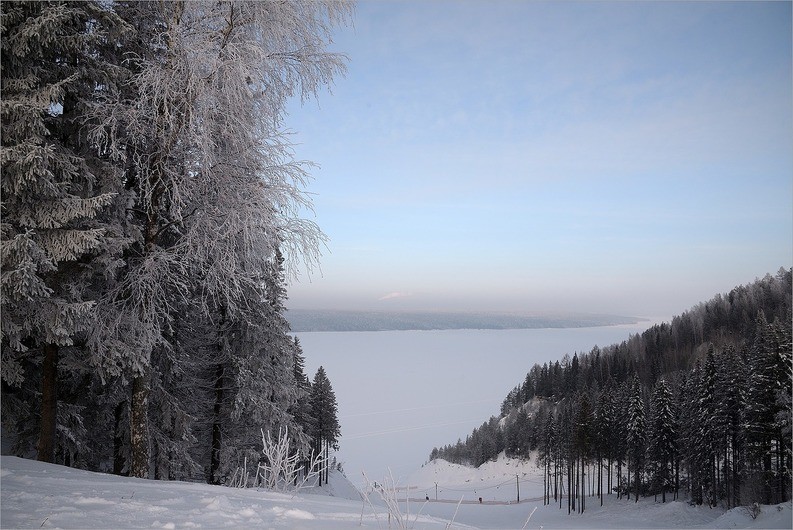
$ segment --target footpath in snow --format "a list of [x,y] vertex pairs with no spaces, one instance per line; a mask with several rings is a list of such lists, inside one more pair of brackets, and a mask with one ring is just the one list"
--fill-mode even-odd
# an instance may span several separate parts
[[[257,528],[316,529],[389,528],[387,510],[375,492],[369,494],[373,505],[363,502],[359,493],[340,473],[332,473],[330,486],[293,496],[252,489],[240,489],[191,483],[144,480],[90,472],[3,455],[0,459],[0,527],[5,529],[28,528]],[[585,515],[571,515],[555,506],[542,506],[540,474],[531,462],[520,462],[503,458],[474,470],[439,460],[428,464],[401,482],[409,486],[399,492],[421,500],[399,503],[401,515],[411,511],[407,527],[419,529],[462,528],[658,528],[791,528],[791,505],[765,506],[757,518],[753,520],[743,508],[729,511],[690,506],[681,502],[655,503],[652,498],[633,503],[607,496],[605,506],[601,508],[596,497],[589,498]],[[520,482],[522,503],[509,503],[516,489],[516,474]],[[427,496],[434,500],[435,482],[439,485],[439,502],[425,500]],[[474,503],[440,502],[441,498],[458,501],[461,497]],[[398,528],[394,517],[391,528]]]

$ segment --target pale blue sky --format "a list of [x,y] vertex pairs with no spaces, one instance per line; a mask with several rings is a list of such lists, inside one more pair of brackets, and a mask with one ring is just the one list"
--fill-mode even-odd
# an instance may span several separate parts
[[793,263],[793,123],[790,3],[688,2],[548,3],[517,1],[363,1],[357,7],[353,26],[336,31],[334,48],[349,54],[349,73],[315,101],[293,105],[286,125],[295,131],[296,156],[320,164],[308,189],[314,196],[317,222],[330,239],[319,271],[290,285],[290,307],[608,312],[646,316],[672,316],[711,296]]

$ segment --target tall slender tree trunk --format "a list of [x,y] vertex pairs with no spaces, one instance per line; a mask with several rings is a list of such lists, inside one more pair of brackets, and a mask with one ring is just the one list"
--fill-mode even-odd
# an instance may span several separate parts
[[214,391],[215,399],[213,411],[212,439],[211,444],[210,471],[208,479],[208,483],[213,484],[219,484],[219,478],[218,473],[220,465],[220,458],[222,443],[222,426],[221,419],[224,383],[224,365],[221,363],[216,366]]
[[631,469],[630,465],[631,461],[629,456],[626,462],[626,475],[625,486],[627,499],[629,502],[631,495]]
[[582,458],[581,467],[581,497],[579,501],[580,509],[580,513],[584,513],[585,507],[586,488],[587,484],[586,479],[587,474],[586,463]]
[[573,506],[573,499],[572,476],[572,464],[568,461],[567,468],[568,504],[568,514],[570,514],[572,510]]
[[122,475],[124,471],[124,458],[123,453],[124,439],[121,428],[124,409],[127,404],[125,400],[116,405],[114,412],[114,419],[113,464],[113,473],[117,475]]
[[327,461],[325,459],[325,451],[322,440],[320,438],[319,445],[319,451],[322,456],[323,462],[321,465],[319,473],[319,486],[322,487],[323,483],[325,469],[327,465]]
[[[131,476],[148,479],[151,447],[150,441],[148,411],[148,400],[151,388],[151,365],[152,351],[148,350],[139,362],[142,367],[141,372],[133,376],[130,406],[130,426]],[[164,160],[171,146],[164,146],[160,145],[157,152],[152,155],[148,164],[148,179],[151,191],[150,196],[144,209],[146,213],[143,238],[143,252],[146,257],[155,252],[159,231],[161,199],[164,192],[163,173]],[[158,125],[161,131],[165,129],[161,124],[163,116],[158,116]]]
[[544,462],[543,475],[543,505],[548,505],[548,465],[547,460]]
[[580,493],[580,463],[577,458],[574,462],[574,473],[573,482],[574,480],[573,489],[573,511],[578,511],[579,506],[577,505],[578,497]]
[[44,462],[53,463],[55,458],[57,414],[57,379],[58,345],[48,343],[43,346],[44,355],[41,392],[42,392],[40,430],[37,445],[37,459]]
[[130,420],[131,476],[141,478],[148,478],[149,474],[150,452],[150,443],[148,419],[148,405],[151,382],[151,366],[145,366],[143,373],[133,377],[132,386]]
[[326,441],[325,452],[325,483],[327,484],[329,480],[329,474],[330,468],[329,463],[329,449],[330,443]]

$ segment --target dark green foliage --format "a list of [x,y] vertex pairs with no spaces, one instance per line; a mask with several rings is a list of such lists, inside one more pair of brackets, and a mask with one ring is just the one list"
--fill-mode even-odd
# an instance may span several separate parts
[[666,493],[674,490],[674,485],[672,480],[677,449],[677,415],[671,390],[664,379],[660,379],[656,384],[652,394],[650,406],[649,444],[647,454],[648,466],[651,476],[651,484],[654,491],[660,490],[662,495],[662,502],[666,502]]
[[337,405],[334,391],[323,367],[321,365],[316,373],[312,384],[310,398],[312,423],[311,438],[312,448],[314,455],[324,455],[326,462],[324,467],[320,472],[320,485],[328,480],[328,457],[330,448],[338,449],[338,438],[340,434],[340,426],[337,415]]

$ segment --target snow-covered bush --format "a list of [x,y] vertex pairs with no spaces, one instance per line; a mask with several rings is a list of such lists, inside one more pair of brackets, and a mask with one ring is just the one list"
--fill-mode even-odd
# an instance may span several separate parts
[[300,454],[290,448],[291,443],[288,434],[288,428],[279,429],[279,435],[277,440],[273,440],[269,432],[262,431],[262,461],[258,465],[255,483],[269,490],[287,493],[294,493],[302,489],[313,485],[313,479],[319,476],[319,472],[328,463],[321,454],[317,455],[312,454],[307,463],[303,461]]
[[427,502],[423,503],[420,510],[415,515],[411,522],[410,511],[410,505],[408,493],[405,494],[406,508],[406,512],[403,514],[399,502],[398,489],[391,473],[389,469],[389,476],[381,483],[371,483],[365,473],[362,473],[366,482],[366,493],[364,498],[369,504],[376,518],[377,515],[368,496],[372,492],[376,492],[381,499],[385,504],[388,511],[388,522],[390,528],[392,520],[400,529],[405,529],[413,527]]

